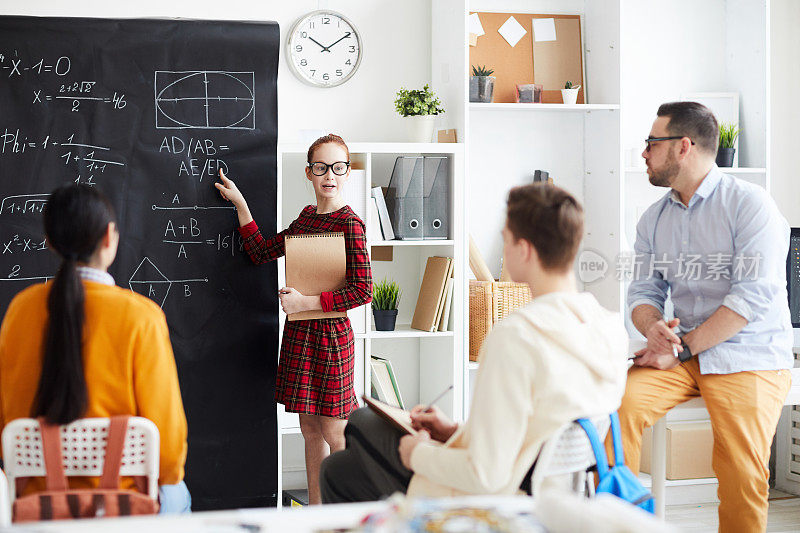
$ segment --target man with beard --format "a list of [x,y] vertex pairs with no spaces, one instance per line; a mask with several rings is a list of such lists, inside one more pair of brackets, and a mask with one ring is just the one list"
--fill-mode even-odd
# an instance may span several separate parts
[[[792,333],[787,302],[785,262],[789,244],[789,227],[770,196],[761,188],[722,173],[714,163],[718,142],[718,123],[709,109],[695,102],[674,102],[660,106],[643,154],[651,184],[671,189],[642,215],[637,227],[635,268],[627,299],[634,325],[647,339],[647,347],[637,352],[619,413],[628,467],[638,472],[642,431],[653,424],[675,406],[693,397],[702,396],[709,412],[714,438],[712,466],[719,481],[719,531],[757,532],[766,530],[770,447],[785,396],[791,386]],[[667,321],[663,311],[669,290],[675,317]]]

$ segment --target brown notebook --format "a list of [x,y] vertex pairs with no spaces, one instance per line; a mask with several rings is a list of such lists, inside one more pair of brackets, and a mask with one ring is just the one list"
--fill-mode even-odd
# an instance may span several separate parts
[[452,258],[433,256],[428,258],[411,324],[412,328],[431,332],[436,328],[438,312],[441,307],[441,300],[447,280],[450,274]]
[[[323,292],[336,290],[344,287],[346,283],[346,258],[344,234],[340,232],[314,234],[290,235],[285,237],[285,269],[286,285],[297,290],[304,295],[318,295]],[[324,312],[320,310],[296,313],[286,316],[289,321],[329,318],[345,317],[347,313],[338,311]]]
[[364,395],[362,395],[362,399],[366,404],[372,410],[391,425],[402,432],[414,435],[418,432],[413,428],[409,412]]

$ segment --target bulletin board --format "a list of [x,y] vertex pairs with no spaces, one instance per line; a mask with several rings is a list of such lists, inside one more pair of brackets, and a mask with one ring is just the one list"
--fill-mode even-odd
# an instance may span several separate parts
[[[470,72],[472,66],[485,66],[494,69],[495,82],[493,102],[504,103],[516,101],[516,84],[536,83],[543,84],[542,103],[562,103],[561,90],[566,80],[572,81],[574,85],[581,85],[577,102],[585,104],[585,92],[580,15],[566,15],[519,13],[496,13],[478,12],[484,34],[478,37],[476,46],[469,46]],[[556,41],[534,41],[533,19],[554,18]],[[525,29],[526,33],[512,48],[498,30],[512,16]]]

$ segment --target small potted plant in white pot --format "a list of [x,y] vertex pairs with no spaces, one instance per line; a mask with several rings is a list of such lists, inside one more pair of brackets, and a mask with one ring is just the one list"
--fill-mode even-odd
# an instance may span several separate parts
[[582,85],[574,85],[570,80],[566,81],[563,89],[561,89],[562,95],[562,100],[564,104],[577,104],[578,93]]
[[473,64],[472,69],[473,74],[470,78],[469,93],[469,101],[473,102],[488,103],[492,102],[494,84],[496,77],[492,76],[494,70],[483,66],[476,67]]
[[734,159],[736,141],[741,130],[733,123],[726,123],[722,122],[719,128],[719,145],[716,160],[717,167],[732,167]]
[[396,111],[406,120],[411,138],[411,142],[430,142],[433,135],[435,116],[444,112],[441,102],[426,84],[422,90],[409,90],[402,88],[398,91],[395,103]]
[[393,331],[395,327],[401,293],[399,286],[395,281],[385,279],[373,284],[373,294],[372,307],[376,331]]

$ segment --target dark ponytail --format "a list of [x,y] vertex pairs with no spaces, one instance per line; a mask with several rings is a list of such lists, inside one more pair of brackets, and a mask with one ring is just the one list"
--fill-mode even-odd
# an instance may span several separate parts
[[82,347],[82,335],[84,323],[84,288],[77,270],[77,262],[87,263],[98,248],[110,222],[116,222],[114,211],[109,201],[100,193],[91,187],[83,185],[70,185],[55,190],[50,196],[44,210],[44,227],[49,246],[61,257],[62,263],[52,282],[48,298],[48,320],[45,332],[41,375],[32,410],[32,417],[43,416],[48,422],[60,425],[69,423],[84,416],[89,401],[83,366]]

